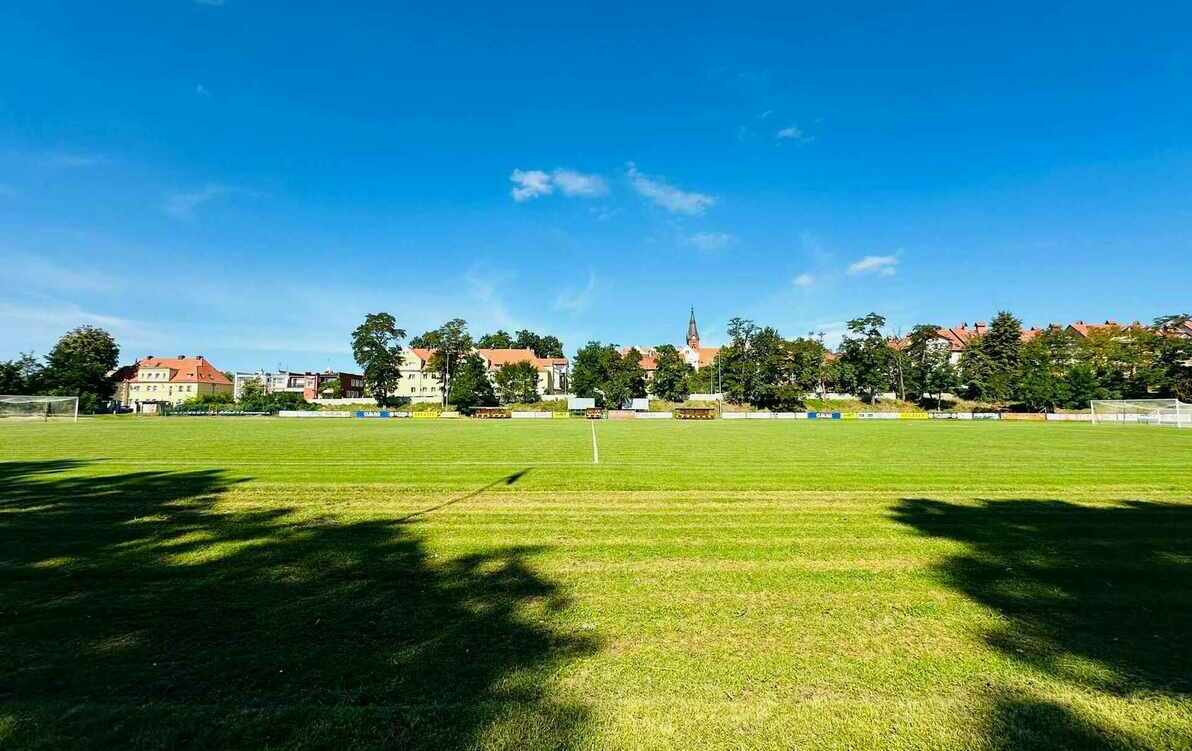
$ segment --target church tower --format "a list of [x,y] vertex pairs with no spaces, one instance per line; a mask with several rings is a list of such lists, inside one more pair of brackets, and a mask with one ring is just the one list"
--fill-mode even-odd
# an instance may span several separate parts
[[698,353],[700,346],[700,339],[694,314],[694,310],[692,306],[690,315],[687,333],[687,345],[693,350]]

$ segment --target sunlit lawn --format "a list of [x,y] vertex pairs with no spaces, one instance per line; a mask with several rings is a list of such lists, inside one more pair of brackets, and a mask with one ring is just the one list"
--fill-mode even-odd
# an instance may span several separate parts
[[1192,431],[1142,427],[979,423],[599,422],[576,420],[497,422],[118,418],[58,424],[0,424],[0,748],[449,748],[1184,749],[1192,747]]

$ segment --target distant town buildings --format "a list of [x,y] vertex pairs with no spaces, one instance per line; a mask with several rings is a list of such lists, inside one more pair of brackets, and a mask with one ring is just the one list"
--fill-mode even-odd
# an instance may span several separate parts
[[[677,347],[680,354],[687,363],[697,370],[711,365],[720,351],[721,347],[702,347],[693,307],[690,312],[685,345]],[[657,349],[653,346],[629,345],[618,348],[618,353],[623,356],[631,350],[637,350],[641,355],[640,365],[646,373],[647,382],[652,380],[657,369]]]
[[[173,359],[148,356],[131,365],[122,366],[108,375],[116,382],[116,402],[140,412],[155,412],[159,405],[173,405],[206,394],[228,393],[239,400],[247,383],[258,382],[266,393],[288,392],[301,393],[306,400],[314,400],[333,392],[345,399],[369,398],[363,374],[327,370],[322,372],[266,371],[236,372],[231,379],[202,356],[179,355]],[[491,379],[505,365],[523,362],[531,363],[538,372],[538,391],[543,397],[567,394],[571,385],[568,358],[542,358],[529,349],[480,348],[474,351],[483,361]],[[442,399],[442,385],[438,375],[427,368],[433,351],[422,347],[404,350],[399,382],[392,395],[415,402],[434,402]],[[957,365],[966,347],[990,331],[985,321],[970,326],[966,323],[936,331],[935,346],[948,349],[951,362]],[[1052,324],[1045,329],[1034,327],[1022,330],[1022,342],[1029,342],[1046,330],[1064,330],[1075,337],[1086,338],[1100,333],[1146,327],[1138,322],[1123,325],[1111,320],[1090,324],[1082,320],[1066,325]],[[685,361],[697,370],[712,365],[722,348],[702,346],[693,308],[689,316],[685,345],[676,348]],[[622,355],[636,348],[648,381],[653,379],[657,369],[657,347],[630,345],[617,348]],[[1164,330],[1167,335],[1192,339],[1192,320]],[[891,338],[891,347],[906,346],[907,338]],[[337,381],[338,388],[327,387]],[[828,353],[829,361],[836,355]]]

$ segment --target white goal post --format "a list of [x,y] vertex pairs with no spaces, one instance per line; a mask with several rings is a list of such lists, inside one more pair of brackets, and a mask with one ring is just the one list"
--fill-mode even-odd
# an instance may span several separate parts
[[1176,399],[1137,399],[1133,400],[1095,400],[1091,401],[1092,420],[1094,424],[1112,423],[1119,424],[1129,423],[1174,426],[1179,428],[1192,427],[1192,405],[1184,403]]
[[74,422],[78,422],[78,397],[63,396],[0,395],[0,419],[26,419],[47,421],[52,418],[59,419],[68,419]]

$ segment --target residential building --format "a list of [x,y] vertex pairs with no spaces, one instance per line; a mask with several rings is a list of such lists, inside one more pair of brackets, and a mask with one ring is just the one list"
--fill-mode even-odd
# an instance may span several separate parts
[[480,348],[475,351],[485,363],[490,378],[495,378],[496,373],[503,365],[530,362],[538,372],[538,392],[542,395],[565,394],[568,387],[568,360],[564,358],[540,358],[530,349],[514,349]]
[[[541,395],[554,395],[567,393],[569,372],[567,358],[539,358],[531,349],[511,349],[481,348],[474,351],[484,362],[490,378],[495,378],[496,373],[503,365],[521,362],[531,362],[538,372],[538,390]],[[414,402],[433,402],[442,399],[442,383],[438,375],[427,368],[434,351],[426,348],[411,348],[404,351],[398,387],[392,392],[394,396],[407,398]]]
[[363,375],[329,370],[322,372],[293,372],[289,371],[269,372],[263,371],[234,373],[234,398],[240,399],[245,385],[250,382],[260,383],[265,393],[299,393],[309,401],[320,397],[330,382],[339,381],[342,398],[361,398],[365,396]]
[[133,407],[139,412],[154,412],[160,404],[172,405],[206,394],[233,393],[233,383],[227,376],[203,357],[180,355],[175,358],[161,358],[150,355],[138,361],[131,370],[121,369],[124,376],[117,388],[123,406]]

